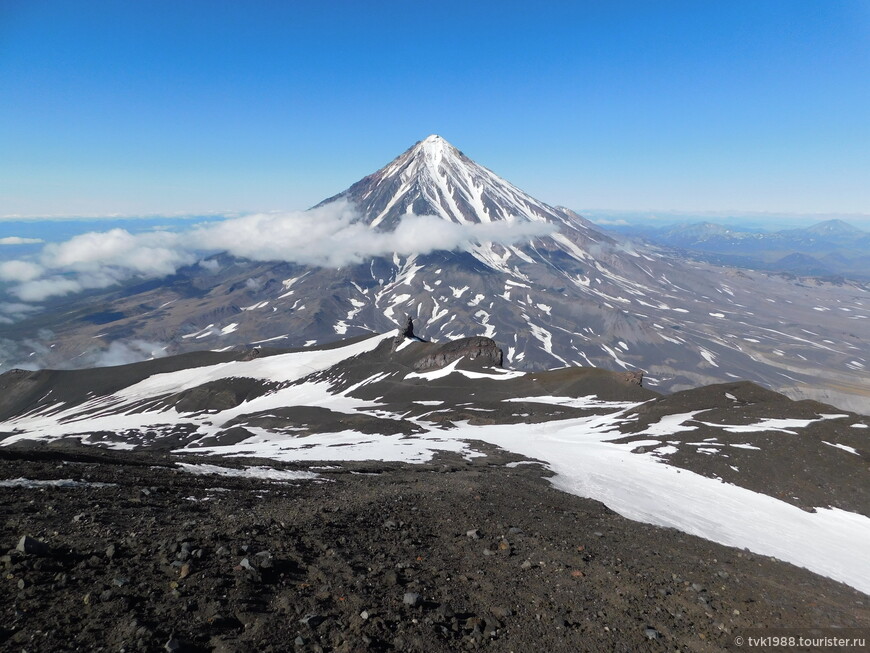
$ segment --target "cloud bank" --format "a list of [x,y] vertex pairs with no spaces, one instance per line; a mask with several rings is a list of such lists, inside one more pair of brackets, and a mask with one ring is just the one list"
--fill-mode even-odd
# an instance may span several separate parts
[[112,341],[106,349],[101,349],[96,345],[91,349],[70,360],[57,353],[53,347],[57,340],[55,334],[48,330],[42,329],[35,336],[19,341],[0,338],[0,374],[15,368],[27,370],[52,369],[74,369],[122,365],[149,359],[161,358],[167,356],[168,345],[162,343],[136,339]]
[[137,234],[118,228],[107,231],[82,234],[64,242],[47,244],[34,260],[14,260],[0,264],[0,281],[13,282],[11,292],[22,301],[34,302],[87,289],[107,287],[133,277],[152,278],[173,274],[179,267],[199,262],[206,256],[219,252],[258,261],[281,261],[321,267],[341,267],[362,262],[376,256],[422,254],[438,250],[466,250],[482,242],[510,245],[553,233],[557,228],[546,223],[516,220],[477,224],[455,224],[434,216],[405,216],[393,231],[376,231],[361,220],[354,206],[344,201],[338,201],[306,212],[258,214],[197,225],[180,232],[157,231]]

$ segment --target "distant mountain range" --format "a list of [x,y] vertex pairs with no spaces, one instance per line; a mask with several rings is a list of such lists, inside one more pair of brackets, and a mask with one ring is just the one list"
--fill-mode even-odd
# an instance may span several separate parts
[[182,267],[168,277],[139,280],[46,303],[42,312],[10,324],[0,324],[3,366],[89,366],[118,343],[131,343],[138,351],[178,353],[200,349],[226,350],[242,345],[303,347],[395,328],[413,315],[423,338],[437,342],[472,336],[492,337],[504,351],[504,365],[529,371],[581,365],[644,374],[644,386],[669,393],[705,384],[748,379],[798,398],[812,397],[850,409],[867,410],[870,403],[870,364],[865,347],[870,335],[870,290],[865,284],[788,278],[712,265],[652,246],[628,244],[619,236],[606,233],[572,211],[538,201],[474,161],[437,135],[416,144],[390,163],[319,205],[318,211],[353,207],[360,240],[388,235],[397,246],[430,253],[368,255],[361,260],[320,265],[266,261],[216,254],[201,264]]
[[809,227],[768,232],[730,227],[708,222],[680,224],[665,226],[628,225],[611,227],[610,230],[634,237],[638,237],[655,244],[685,250],[699,254],[699,258],[720,264],[803,275],[822,276],[840,275],[856,279],[870,279],[870,233],[857,228],[841,220],[828,220]]

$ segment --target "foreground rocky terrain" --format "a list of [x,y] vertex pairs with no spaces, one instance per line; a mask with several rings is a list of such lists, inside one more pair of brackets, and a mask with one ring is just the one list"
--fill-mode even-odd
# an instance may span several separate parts
[[733,647],[734,637],[789,627],[822,634],[837,626],[839,634],[870,634],[870,599],[859,591],[776,560],[720,545],[675,531],[626,520],[597,502],[554,490],[543,467],[480,442],[475,459],[442,452],[426,464],[362,463],[288,465],[246,458],[247,476],[226,475],[243,467],[237,460],[106,450],[59,441],[49,445],[0,447],[0,502],[3,525],[0,541],[0,651],[446,651],[486,649],[497,651],[615,651],[664,650],[715,651]]
[[0,503],[2,507],[0,649],[12,651],[447,651],[482,648],[500,651],[724,650],[741,638],[788,631],[802,636],[870,634],[870,563],[863,551],[870,538],[870,486],[866,481],[869,419],[813,401],[796,401],[742,380],[663,395],[644,387],[642,374],[573,367],[530,373],[502,368],[503,352],[491,338],[475,337],[440,343],[422,341],[409,320],[404,330],[296,350],[241,349],[224,352],[200,352],[104,369],[29,372],[18,370],[0,376]]

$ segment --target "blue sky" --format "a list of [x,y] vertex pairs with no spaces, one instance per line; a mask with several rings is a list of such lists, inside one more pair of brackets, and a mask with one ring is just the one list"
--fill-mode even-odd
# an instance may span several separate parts
[[484,165],[540,199],[573,208],[800,213],[870,214],[870,2],[850,0],[573,2],[244,2],[220,0],[173,2],[3,0],[0,9],[0,215],[162,214],[305,209],[370,173],[430,133],[438,133]]

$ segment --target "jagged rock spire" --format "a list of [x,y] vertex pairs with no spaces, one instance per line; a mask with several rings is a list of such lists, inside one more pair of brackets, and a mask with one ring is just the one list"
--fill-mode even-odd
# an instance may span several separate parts
[[407,315],[405,325],[399,337],[402,338],[416,338],[414,333],[413,320],[411,315]]
[[411,315],[407,313],[405,323],[395,338],[393,344],[393,350],[394,350],[407,339],[421,340],[414,332],[413,320]]

